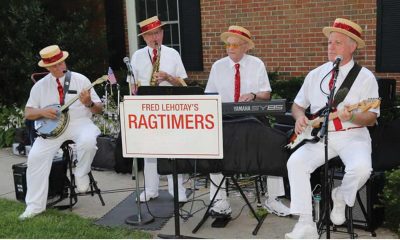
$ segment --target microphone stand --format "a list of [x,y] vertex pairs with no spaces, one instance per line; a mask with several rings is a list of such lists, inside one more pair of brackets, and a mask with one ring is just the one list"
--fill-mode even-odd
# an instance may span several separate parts
[[329,188],[328,169],[329,171],[328,164],[328,133],[329,115],[333,109],[334,95],[336,87],[336,83],[339,70],[339,62],[335,66],[332,71],[334,71],[333,85],[327,100],[327,108],[323,111],[322,115],[324,119],[321,129],[319,133],[319,137],[324,139],[325,160],[324,167],[324,181],[323,186],[324,190],[323,194],[324,204],[324,210],[325,218],[321,221],[325,222],[326,232],[326,238],[330,240],[330,203]]
[[[143,225],[150,223],[154,221],[154,219],[150,214],[146,213],[141,213],[140,193],[139,192],[140,187],[139,187],[138,166],[138,162],[137,158],[133,158],[134,177],[132,175],[132,179],[134,179],[136,184],[136,195],[137,211],[137,215],[132,215],[126,218],[125,222],[130,225],[140,226]],[[129,94],[132,95],[131,86],[131,81],[133,78],[133,82],[135,86],[136,84],[135,77],[132,70],[132,69],[129,63],[128,69],[129,81]]]
[[105,95],[105,100],[104,100],[105,102],[104,107],[105,105],[105,110],[103,111],[103,115],[104,119],[103,122],[103,133],[106,134],[106,118],[108,117],[107,113],[108,115],[108,93],[107,89],[108,85],[112,86],[108,83],[110,82],[107,82],[104,87]]

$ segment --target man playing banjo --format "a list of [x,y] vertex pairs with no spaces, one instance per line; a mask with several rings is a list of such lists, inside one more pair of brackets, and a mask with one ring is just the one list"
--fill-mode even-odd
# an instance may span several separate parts
[[40,80],[32,87],[28,101],[25,110],[25,118],[29,120],[35,120],[46,119],[57,120],[60,116],[59,110],[46,106],[57,104],[62,105],[72,99],[80,99],[69,106],[68,114],[70,119],[62,133],[55,137],[38,137],[35,141],[29,154],[27,162],[27,192],[25,200],[27,206],[25,211],[19,217],[20,220],[31,218],[45,211],[46,207],[49,184],[49,176],[54,155],[55,155],[65,140],[72,140],[76,143],[77,149],[77,157],[78,161],[75,171],[75,179],[78,192],[86,192],[89,188],[89,179],[88,174],[90,171],[92,161],[97,150],[96,139],[100,132],[97,126],[92,122],[91,118],[92,114],[102,112],[103,106],[100,99],[96,93],[91,87],[91,83],[88,78],[79,73],[67,71],[65,60],[69,55],[69,53],[60,49],[56,44],[45,48],[40,51],[41,59],[38,64],[39,66],[47,69],[50,73]]

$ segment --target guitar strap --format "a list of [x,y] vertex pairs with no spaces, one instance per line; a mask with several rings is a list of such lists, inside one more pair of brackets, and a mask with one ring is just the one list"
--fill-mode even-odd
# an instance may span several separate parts
[[[334,97],[334,100],[333,107],[336,108],[338,104],[344,100],[353,84],[355,80],[362,68],[359,64],[355,63],[351,70],[349,72],[344,81],[336,93]],[[317,117],[320,116],[327,107],[328,106],[326,106],[319,110],[315,113],[308,117],[312,119]]]
[[69,90],[71,77],[71,72],[68,70],[65,75],[64,85],[63,90],[64,92],[62,102],[64,102],[65,105],[65,97]]
[[336,93],[334,97],[334,101],[333,104],[334,108],[336,108],[338,104],[344,100],[352,86],[355,80],[362,68],[359,64],[355,63],[351,70],[349,72],[344,81]]

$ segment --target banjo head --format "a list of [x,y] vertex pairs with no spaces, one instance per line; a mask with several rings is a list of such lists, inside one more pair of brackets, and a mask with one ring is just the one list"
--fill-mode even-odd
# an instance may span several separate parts
[[61,135],[65,130],[69,122],[69,114],[66,112],[60,112],[61,105],[57,104],[53,104],[46,107],[44,108],[52,108],[57,110],[58,111],[56,119],[53,119],[41,118],[35,121],[35,128],[39,136],[42,136],[48,138],[55,138]]

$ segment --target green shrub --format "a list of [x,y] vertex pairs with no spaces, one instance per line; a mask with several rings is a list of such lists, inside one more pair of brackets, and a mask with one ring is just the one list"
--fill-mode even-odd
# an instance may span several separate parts
[[382,197],[383,195],[383,201],[385,209],[385,225],[390,229],[396,232],[400,238],[400,194],[400,168],[395,170],[386,172],[385,175],[386,179],[386,183],[383,192]]
[[23,120],[23,110],[19,108],[14,105],[11,107],[1,106],[0,104],[0,148],[5,147],[11,146],[13,142],[15,132],[15,128],[22,127],[24,123]]
[[293,77],[288,80],[279,80],[279,75],[278,73],[274,73],[272,79],[270,76],[270,80],[272,91],[272,98],[276,99],[278,98],[282,98],[287,99],[288,102],[292,102],[296,96],[302,85],[304,80],[304,77]]

